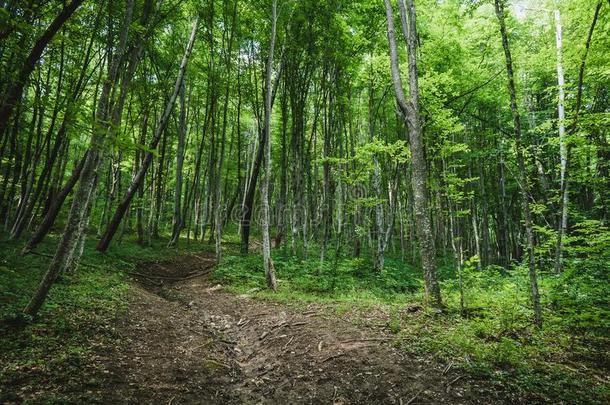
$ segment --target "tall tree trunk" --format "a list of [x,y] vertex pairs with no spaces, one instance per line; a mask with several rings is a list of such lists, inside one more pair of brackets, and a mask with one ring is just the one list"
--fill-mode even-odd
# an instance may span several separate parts
[[516,92],[513,71],[513,63],[508,40],[508,36],[505,21],[504,0],[495,0],[495,10],[499,22],[503,48],[505,53],[508,88],[510,99],[510,106],[512,114],[514,130],[515,145],[518,167],[518,180],[520,184],[525,226],[530,284],[531,296],[534,313],[534,323],[538,326],[542,325],[540,300],[535,263],[534,248],[534,239],[530,205],[529,198],[529,186],[526,174],[525,161],[521,137],[521,128],[520,115],[518,109]]
[[172,235],[168,245],[169,247],[177,245],[182,227],[181,208],[183,169],[184,155],[186,132],[186,117],[185,94],[185,87],[183,82],[180,89],[180,111],[178,135],[178,142],[176,154],[176,175],[175,184],[174,207],[172,225]]
[[[227,81],[225,89],[223,111],[223,117],[221,135],[221,145],[220,156],[218,164],[218,171],[215,194],[216,195],[215,224],[215,243],[216,261],[220,262],[222,254],[222,233],[224,220],[223,218],[222,199],[223,197],[221,179],[222,171],[224,163],[227,126],[230,90],[231,86],[232,68],[231,58],[235,34],[237,26],[237,1],[235,1],[232,13],[231,29],[227,43],[227,48],[225,52],[225,58]],[[225,7],[225,20],[227,17],[227,10]],[[227,183],[227,179],[225,179],[225,184]]]
[[58,215],[65,200],[76,184],[80,177],[81,172],[84,166],[88,152],[82,158],[74,169],[70,177],[64,186],[51,201],[41,222],[38,226],[36,230],[31,236],[23,250],[22,253],[25,254],[32,250],[41,242],[51,229]]
[[273,61],[276,37],[277,17],[277,0],[273,0],[272,7],[272,19],[269,50],[266,69],[265,84],[265,93],[264,130],[267,140],[265,150],[265,176],[261,191],[263,215],[262,227],[263,239],[263,257],[267,286],[275,292],[277,285],[273,262],[271,257],[270,246],[270,197],[269,192],[271,173],[271,133],[272,97],[272,81]]
[[441,295],[436,272],[436,254],[428,204],[427,172],[422,129],[420,120],[419,105],[417,62],[417,40],[415,7],[412,0],[408,0],[406,5],[403,0],[398,0],[403,29],[406,33],[406,38],[408,53],[410,101],[405,97],[400,74],[394,26],[394,18],[391,0],[384,0],[387,20],[387,32],[389,44],[392,79],[398,103],[408,129],[412,160],[412,174],[413,202],[418,239],[425,284],[425,300],[438,308],[442,307]]
[[562,31],[560,11],[555,9],[554,15],[555,19],[556,35],[557,70],[558,84],[558,123],[560,150],[560,217],[558,223],[558,239],[556,247],[555,264],[555,271],[558,275],[561,271],[562,247],[562,241],[566,231],[568,219],[568,205],[569,195],[566,181],[568,158],[568,153],[565,136],[565,105],[564,107],[565,96],[564,85],[565,85],[562,61]]
[[[240,220],[241,250],[241,254],[247,254],[249,247],[249,237],[257,183],[261,167],[263,161],[266,144],[269,141],[268,136],[264,129],[259,127],[259,143],[253,160],[251,172],[248,182],[246,184],[246,189],[242,206],[242,215]],[[281,72],[281,63],[280,70],[277,74],[277,78],[273,83],[271,93],[272,104],[278,87]]]
[[[568,203],[569,201],[567,172],[568,168],[569,151],[563,136],[563,122],[564,118],[561,110],[563,109],[563,72],[561,68],[561,27],[560,22],[557,22],[557,39],[558,75],[560,78],[560,102],[559,106],[560,136],[561,172],[560,177],[560,218],[558,222],[558,236],[556,245],[555,260],[555,271],[558,275],[561,272],[563,251],[563,240],[567,229],[568,219]],[[585,44],[585,51],[582,57],[578,77],[576,101],[574,118],[570,130],[570,135],[576,131],[578,119],[582,102],[582,95],[585,65],[593,34],[599,15],[602,4],[602,0],[597,2],[592,21]],[[559,11],[556,11],[556,19],[559,19]]]

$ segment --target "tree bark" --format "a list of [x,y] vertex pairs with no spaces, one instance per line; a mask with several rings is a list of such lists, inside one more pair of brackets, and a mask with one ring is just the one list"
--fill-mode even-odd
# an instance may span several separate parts
[[499,22],[502,41],[506,61],[507,83],[510,99],[510,106],[512,115],[515,145],[518,167],[518,180],[520,184],[526,237],[531,296],[534,314],[534,323],[538,326],[542,325],[540,299],[537,280],[534,251],[534,238],[532,225],[531,210],[529,200],[529,186],[526,174],[525,161],[522,144],[520,115],[517,104],[516,90],[514,80],[512,58],[508,40],[508,36],[505,21],[504,0],[495,0],[495,10]]
[[185,94],[185,87],[183,82],[180,88],[180,111],[178,135],[178,142],[176,154],[176,173],[175,184],[174,207],[172,225],[172,235],[167,247],[171,247],[176,245],[179,239],[182,227],[181,208],[183,169],[184,155],[186,132],[186,117]]
[[272,81],[273,61],[276,38],[277,16],[277,0],[273,0],[272,7],[272,18],[269,51],[266,68],[265,85],[265,98],[264,127],[263,131],[265,132],[267,141],[265,145],[265,176],[261,191],[263,215],[263,221],[262,225],[263,235],[263,259],[266,278],[268,288],[274,291],[278,288],[270,249],[270,199],[269,192],[271,173],[271,126],[272,104]]
[[25,254],[32,250],[41,242],[51,229],[60,210],[65,200],[76,184],[79,178],[87,157],[87,154],[85,154],[73,171],[70,177],[62,189],[52,200],[43,219],[28,241],[22,252],[24,254]]
[[[561,140],[563,134],[560,128],[560,153],[561,157],[560,194],[560,218],[557,225],[559,225],[555,256],[555,271],[558,275],[562,270],[563,241],[566,233],[568,222],[568,204],[569,200],[568,187],[568,171],[569,149],[565,142]],[[568,134],[572,134],[576,131],[578,119],[582,102],[582,95],[585,65],[593,34],[599,15],[602,4],[602,1],[598,1],[585,44],[585,51],[582,58],[579,70],[575,110],[574,118]],[[560,23],[558,23],[557,41],[558,45],[558,75],[563,76],[560,61],[561,53],[560,49],[561,39]],[[560,123],[563,127],[563,116],[560,109],[559,116]],[[560,108],[562,107],[562,97],[560,93]],[[560,90],[563,87],[561,82],[564,78],[560,78]]]
[[413,0],[407,0],[406,5],[403,0],[398,0],[402,24],[405,28],[408,53],[409,81],[409,88],[410,100],[406,99],[402,85],[400,74],[394,27],[394,18],[391,0],[384,0],[387,20],[387,32],[390,51],[391,72],[396,98],[408,129],[411,150],[413,202],[419,247],[425,283],[425,300],[437,308],[442,308],[441,295],[436,273],[436,253],[428,205],[427,168],[424,153],[423,133],[420,120],[419,105],[417,62],[417,41],[415,8]]

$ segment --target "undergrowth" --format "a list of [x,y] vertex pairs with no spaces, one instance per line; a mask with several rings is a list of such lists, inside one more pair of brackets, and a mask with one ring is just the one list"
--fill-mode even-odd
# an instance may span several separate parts
[[57,242],[57,235],[50,235],[36,250],[37,254],[20,255],[24,241],[0,242],[0,403],[12,402],[61,403],[86,403],[99,401],[102,388],[107,384],[99,377],[107,374],[104,370],[94,369],[106,363],[98,357],[108,355],[114,346],[122,344],[116,328],[117,319],[125,313],[129,288],[124,276],[124,271],[132,269],[137,262],[161,260],[189,249],[201,249],[201,244],[183,245],[179,251],[165,248],[165,241],[160,241],[149,247],[141,247],[132,240],[113,245],[105,255],[94,251],[94,238],[88,243],[80,267],[72,274],[64,274],[52,288],[46,301],[36,318],[24,321],[19,319],[22,310],[32,296],[46,269]]
[[422,302],[422,280],[418,269],[395,258],[387,258],[384,270],[380,273],[373,272],[371,258],[355,258],[345,255],[321,264],[316,251],[310,252],[310,260],[300,260],[277,250],[272,253],[279,282],[278,291],[274,293],[266,289],[261,254],[226,256],[215,272],[216,280],[235,292],[250,294],[258,298],[286,302],[321,302],[331,305],[339,313],[349,307],[383,306],[392,314],[386,326],[397,335],[396,343],[413,355],[431,355],[439,361],[490,382],[509,396],[508,401],[535,403],[604,404],[610,401],[608,314],[608,285],[604,284],[604,274],[597,279],[584,282],[578,277],[591,273],[568,267],[561,277],[543,273],[540,284],[544,307],[544,326],[540,329],[534,326],[530,307],[527,270],[519,265],[509,271],[495,267],[478,270],[476,259],[466,263],[462,276],[465,293],[465,312],[460,311],[459,290],[455,269],[448,260],[439,270],[446,308],[441,315],[429,309],[412,312],[399,310]]
[[[396,336],[396,344],[416,356],[432,356],[440,362],[495,384],[515,402],[601,404],[610,403],[609,365],[610,291],[606,261],[584,256],[570,262],[561,276],[542,272],[540,279],[544,325],[540,330],[531,323],[527,270],[519,265],[508,271],[492,266],[479,270],[475,258],[467,262],[462,273],[466,309],[461,312],[456,271],[450,260],[441,262],[439,273],[446,307],[442,315],[422,306],[422,280],[418,268],[388,254],[383,272],[374,273],[370,256],[354,257],[345,252],[335,257],[332,251],[323,264],[315,247],[310,250],[308,260],[299,259],[282,250],[272,252],[280,287],[275,294],[266,289],[261,254],[255,253],[245,256],[238,255],[239,239],[227,237],[222,261],[214,273],[215,279],[231,291],[292,304],[321,302],[340,314],[354,308],[384,307],[390,315],[386,325]],[[133,239],[115,245],[104,255],[95,252],[93,245],[87,245],[79,271],[63,276],[53,288],[38,317],[24,324],[10,324],[30,298],[47,267],[57,239],[51,235],[37,250],[41,255],[19,255],[23,241],[0,243],[0,389],[0,402],[20,402],[29,400],[47,403],[94,402],[106,383],[99,376],[105,371],[91,368],[104,362],[90,360],[121,342],[114,325],[126,308],[129,289],[123,275],[139,262],[160,260],[189,251],[211,250],[211,246],[181,241],[179,249],[167,249],[163,240],[142,248]],[[417,308],[413,311],[401,310],[408,307]]]

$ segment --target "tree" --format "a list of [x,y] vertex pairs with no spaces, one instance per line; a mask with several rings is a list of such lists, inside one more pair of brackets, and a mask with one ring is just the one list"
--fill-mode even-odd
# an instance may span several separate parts
[[412,157],[412,182],[414,201],[414,207],[420,251],[425,283],[425,297],[433,306],[442,307],[441,295],[436,273],[436,255],[428,207],[427,171],[419,109],[418,77],[417,64],[417,37],[415,7],[412,0],[407,0],[406,5],[402,0],[398,1],[401,23],[408,51],[409,79],[409,88],[410,100],[406,99],[402,85],[399,66],[394,26],[394,16],[390,0],[384,0],[387,20],[387,32],[390,51],[390,59],[393,85],[397,101],[409,132],[409,138]]
[[524,222],[526,237],[527,256],[530,281],[531,298],[534,312],[534,323],[539,326],[542,324],[540,299],[538,287],[534,248],[534,238],[531,214],[529,181],[526,175],[525,159],[523,149],[521,133],[521,122],[517,102],[513,70],[513,63],[508,38],[505,20],[504,0],[494,0],[496,14],[499,22],[500,31],[506,64],[507,81],[507,85],[510,98],[510,106],[513,122],[513,131],[518,168],[518,180],[521,192],[521,200],[523,208]]
[[186,116],[185,93],[185,86],[183,82],[180,88],[180,112],[178,138],[178,144],[176,154],[176,174],[175,185],[174,208],[172,224],[172,235],[168,244],[168,246],[175,246],[179,239],[181,230],[183,226],[183,220],[181,217],[181,212],[182,208],[181,199],[183,191],[182,188],[183,168],[186,131]]
[[271,174],[271,117],[273,104],[272,95],[272,84],[273,62],[276,38],[277,24],[277,0],[273,0],[272,5],[271,31],[265,79],[265,95],[264,130],[266,134],[265,167],[265,175],[263,185],[261,191],[263,214],[262,226],[263,230],[263,258],[266,278],[268,287],[275,291],[277,286],[273,261],[271,257],[270,232],[270,201],[269,190]]
[[[560,154],[561,158],[560,185],[560,218],[558,222],[558,232],[555,255],[555,273],[560,274],[562,266],[563,243],[567,228],[568,222],[568,204],[569,200],[567,172],[568,166],[568,147],[565,141],[563,132],[565,131],[563,122],[564,118],[563,107],[562,103],[564,96],[560,94],[559,120],[560,122]],[[568,133],[573,134],[577,128],[578,119],[582,105],[582,98],[584,74],[586,61],[592,38],[602,5],[602,1],[598,1],[594,13],[585,44],[585,51],[582,57],[578,75],[576,102],[574,117]],[[559,22],[559,11],[556,11],[557,26],[558,60],[561,58],[561,26]],[[563,94],[563,74],[560,63],[558,63],[558,74],[560,78],[560,90]]]

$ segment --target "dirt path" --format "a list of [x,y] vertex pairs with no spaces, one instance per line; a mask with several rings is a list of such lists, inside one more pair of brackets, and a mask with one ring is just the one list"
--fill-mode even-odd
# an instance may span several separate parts
[[[394,347],[383,311],[371,311],[363,317],[352,314],[337,315],[335,311],[322,305],[290,306],[258,300],[225,292],[221,286],[213,285],[208,276],[196,276],[212,266],[211,259],[200,256],[186,256],[171,263],[141,265],[137,272],[154,278],[139,277],[131,290],[130,308],[120,327],[125,350],[110,357],[110,380],[112,389],[105,394],[105,401],[122,403],[203,404],[227,403],[268,404],[366,404],[497,403],[502,402],[479,383],[452,369],[447,370],[429,359],[409,357],[401,350]],[[185,276],[192,277],[178,282],[173,279]]]

